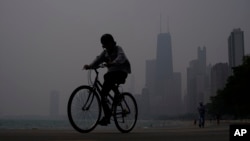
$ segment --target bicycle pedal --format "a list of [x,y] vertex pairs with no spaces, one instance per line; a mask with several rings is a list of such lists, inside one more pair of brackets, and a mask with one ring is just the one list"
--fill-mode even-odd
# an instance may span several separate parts
[[123,111],[124,114],[129,114],[129,110],[125,109]]

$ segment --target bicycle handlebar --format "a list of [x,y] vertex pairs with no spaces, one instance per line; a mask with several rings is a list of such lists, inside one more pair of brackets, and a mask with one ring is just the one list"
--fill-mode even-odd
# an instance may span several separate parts
[[107,64],[100,64],[99,66],[92,68],[88,68],[86,69],[85,66],[81,69],[83,70],[92,70],[96,70],[100,68],[104,68],[107,67]]
[[104,68],[107,67],[107,64],[101,64],[95,68],[94,69],[96,70],[100,68]]
[[89,75],[88,73],[89,77],[89,81],[92,85],[93,81],[91,79],[91,70],[95,70],[94,71],[96,74],[94,81],[96,81],[94,82],[98,81],[99,74],[98,70],[99,68],[103,68],[107,67],[107,64],[103,64],[105,63],[101,64],[94,68],[89,67],[87,68],[84,66],[82,70],[89,70]]

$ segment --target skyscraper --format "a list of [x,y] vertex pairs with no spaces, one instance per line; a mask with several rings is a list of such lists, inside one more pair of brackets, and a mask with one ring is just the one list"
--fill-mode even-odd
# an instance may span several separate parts
[[198,73],[201,74],[205,74],[206,72],[206,64],[207,66],[206,61],[206,47],[200,48],[202,47],[198,47],[198,52],[197,53],[198,57],[197,61],[198,59]]
[[227,63],[218,63],[214,65],[211,70],[211,96],[213,96],[217,95],[217,91],[220,90],[221,90],[225,87],[229,74],[229,68]]
[[172,52],[171,37],[170,33],[160,33],[157,37],[157,44],[156,59],[152,60],[147,60],[146,63],[146,80],[144,92],[146,94],[149,99],[149,108],[148,112],[150,112],[151,116],[155,117],[176,115],[180,114],[181,110],[181,77],[181,73],[179,73],[173,72],[173,65]]
[[168,75],[172,75],[173,73],[173,65],[172,52],[172,48],[171,37],[170,33],[159,33],[157,39],[157,52],[156,56],[157,68],[159,70],[156,70],[162,74]]
[[173,70],[173,64],[172,49],[171,36],[169,32],[166,33],[162,33],[158,34],[157,39],[157,47],[156,62],[155,79],[156,77],[155,84],[155,92],[154,96],[156,96],[156,100],[154,101],[158,104],[156,104],[156,108],[160,109],[164,109],[162,114],[169,115],[176,115],[180,113],[181,93],[181,74],[179,73],[174,73]]
[[187,69],[187,112],[189,113],[193,113],[197,112],[197,107],[199,103],[200,102],[201,102],[205,103],[208,92],[209,86],[208,74],[206,62],[206,47],[201,48],[199,47],[198,46],[197,59],[190,61],[189,67]]
[[156,72],[154,71],[156,71],[156,67],[155,62],[157,61],[153,60],[146,60],[146,73],[145,86],[148,90],[150,94],[151,94],[155,92],[155,79],[156,81],[155,76]]
[[239,28],[237,29],[233,29],[233,30],[230,35],[228,39],[228,50],[229,64],[229,68],[235,67],[242,64],[243,60],[244,52],[244,32]]
[[173,75],[173,68],[172,53],[171,38],[170,33],[159,33],[157,39],[157,45],[156,64],[156,94],[159,95],[163,95],[165,91],[167,81],[169,78],[171,79]]

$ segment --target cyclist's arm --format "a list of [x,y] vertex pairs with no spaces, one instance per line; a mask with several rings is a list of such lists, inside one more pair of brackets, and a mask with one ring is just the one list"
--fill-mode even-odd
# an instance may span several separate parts
[[97,56],[95,60],[89,65],[88,64],[89,68],[89,69],[93,69],[97,67],[102,63],[105,61],[105,51],[104,51],[98,56]]
[[118,64],[116,65],[123,64],[126,60],[127,62],[127,58],[122,48],[120,47],[118,47],[118,51],[117,54],[118,52],[116,59],[115,58],[112,62],[112,64]]

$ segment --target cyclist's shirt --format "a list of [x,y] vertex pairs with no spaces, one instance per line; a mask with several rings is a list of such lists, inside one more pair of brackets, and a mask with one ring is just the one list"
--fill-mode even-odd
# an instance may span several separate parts
[[122,71],[127,73],[131,73],[131,70],[130,63],[125,54],[123,50],[120,46],[116,46],[111,50],[105,50],[98,56],[96,58],[90,65],[90,67],[94,68],[101,64],[101,63],[106,62],[111,62],[113,63],[109,68],[108,66],[108,70],[109,72],[116,71]]

